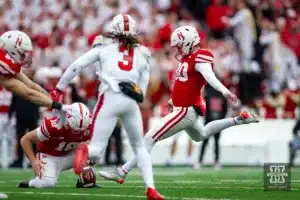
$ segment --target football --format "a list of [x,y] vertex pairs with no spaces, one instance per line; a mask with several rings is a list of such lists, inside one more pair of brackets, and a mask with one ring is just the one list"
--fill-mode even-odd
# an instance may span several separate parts
[[95,171],[93,167],[92,167],[89,166],[84,168],[82,173],[79,176],[79,180],[84,188],[92,187],[95,186],[96,182],[96,175]]

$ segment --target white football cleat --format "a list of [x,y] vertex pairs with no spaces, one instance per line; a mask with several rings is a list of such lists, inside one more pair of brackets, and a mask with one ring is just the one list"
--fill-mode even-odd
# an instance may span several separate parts
[[[114,167],[114,170],[110,172],[102,171],[98,171],[99,175],[105,179],[108,180],[114,181],[120,184],[123,184],[125,180],[126,175],[125,172],[123,173],[120,171],[123,169]],[[125,174],[125,175],[121,175],[124,174]]]
[[7,199],[8,197],[9,196],[3,193],[0,193],[0,199]]
[[256,117],[256,116],[246,111],[242,111],[244,112],[241,112],[239,116],[235,118],[237,119],[235,121],[237,125],[246,124],[254,123],[258,123],[259,121]]

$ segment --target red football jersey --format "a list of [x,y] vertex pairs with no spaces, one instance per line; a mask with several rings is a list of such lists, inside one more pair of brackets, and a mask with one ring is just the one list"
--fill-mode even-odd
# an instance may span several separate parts
[[79,143],[87,141],[91,139],[92,133],[91,129],[92,125],[90,124],[89,128],[83,132],[73,132],[63,127],[59,130],[59,118],[56,116],[52,116],[50,117],[46,117],[41,127],[38,128],[37,131],[38,136],[41,141],[38,144],[38,152],[45,153],[54,156],[63,156],[67,154],[76,148]]
[[207,83],[206,81],[200,72],[196,71],[195,66],[196,63],[210,63],[213,68],[213,54],[209,50],[203,49],[199,49],[198,51],[192,54],[183,57],[179,66],[176,71],[176,76],[174,85],[172,93],[172,97],[173,105],[177,107],[185,107],[196,106],[200,108],[204,115],[206,110],[205,104],[205,100],[201,95],[201,91]]
[[22,64],[16,64],[12,58],[2,49],[0,47],[0,75],[8,77],[13,76],[20,72]]

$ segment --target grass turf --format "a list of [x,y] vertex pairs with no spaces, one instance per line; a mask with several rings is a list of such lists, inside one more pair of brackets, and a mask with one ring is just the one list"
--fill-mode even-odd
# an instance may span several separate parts
[[[292,191],[263,191],[263,170],[260,168],[225,168],[219,171],[210,168],[206,168],[199,170],[194,170],[190,168],[154,168],[156,185],[157,189],[168,199],[179,200],[188,200],[235,199],[264,200],[268,199],[277,200],[300,199],[300,168],[292,169]],[[86,199],[91,200],[95,199],[100,200],[110,200],[114,199],[119,200],[125,200],[146,199],[144,195],[144,189],[142,179],[139,173],[135,170],[129,175],[123,185],[119,185],[113,182],[103,180],[98,175],[97,182],[103,187],[96,189],[76,189],[75,185],[77,177],[70,171],[61,173],[56,188],[52,189],[20,189],[15,186],[21,181],[29,179],[32,175],[31,170],[2,170],[0,173],[0,192],[4,192],[8,194],[10,200],[84,200]]]

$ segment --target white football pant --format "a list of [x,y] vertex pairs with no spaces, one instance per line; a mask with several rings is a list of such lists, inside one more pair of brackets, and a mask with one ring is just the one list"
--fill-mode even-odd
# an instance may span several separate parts
[[31,187],[38,188],[52,188],[56,186],[57,180],[59,173],[66,170],[71,169],[73,165],[73,161],[75,153],[71,152],[65,156],[59,157],[53,156],[43,153],[37,153],[37,158],[45,162],[44,169],[42,172],[42,176],[41,177],[37,177],[29,182],[29,186]]
[[103,155],[108,143],[108,141],[117,123],[118,119],[121,119],[123,125],[128,135],[129,140],[134,153],[137,159],[137,164],[143,176],[146,187],[154,187],[152,167],[151,158],[145,146],[143,136],[143,130],[142,119],[139,106],[136,101],[126,96],[120,92],[114,92],[110,90],[106,90],[102,96],[100,93],[97,104],[94,111],[93,122],[93,136],[89,146],[89,155],[90,159],[95,160],[99,160]]

